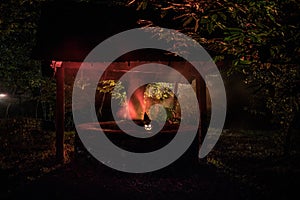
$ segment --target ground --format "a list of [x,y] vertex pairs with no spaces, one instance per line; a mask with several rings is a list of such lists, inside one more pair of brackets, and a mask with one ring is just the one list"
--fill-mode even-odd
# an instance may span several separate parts
[[61,167],[33,181],[25,182],[22,184],[19,182],[17,187],[9,194],[8,198],[18,199],[22,197],[26,197],[30,199],[55,199],[59,198],[76,199],[105,199],[108,197],[112,199],[196,199],[200,198],[211,199],[218,199],[222,197],[224,199],[245,199],[251,197],[247,195],[255,195],[254,192],[242,187],[236,183],[232,182],[228,177],[220,176],[214,169],[204,165],[194,169],[190,168],[184,172],[180,170],[173,169],[163,170],[155,173],[143,174],[128,174],[114,171],[103,166],[81,164],[75,163],[71,163]]
[[292,149],[290,157],[282,157],[281,152],[282,145],[280,131],[224,130],[219,141],[213,150],[207,157],[196,164],[185,163],[179,167],[174,165],[156,172],[141,174],[132,174],[115,171],[91,159],[74,158],[74,132],[66,132],[66,164],[55,164],[54,147],[54,132],[42,130],[25,130],[24,126],[17,128],[17,126],[5,126],[2,122],[0,132],[0,168],[0,176],[1,184],[0,199],[18,199],[22,198],[39,199],[52,199],[56,198],[81,199],[151,199],[291,199],[298,189],[300,175],[299,136],[294,132]]

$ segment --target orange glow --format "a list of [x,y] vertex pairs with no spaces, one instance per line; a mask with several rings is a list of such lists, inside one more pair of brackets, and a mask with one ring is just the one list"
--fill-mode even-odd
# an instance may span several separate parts
[[142,119],[145,111],[144,91],[144,88],[140,88],[134,92],[128,103],[128,108],[131,119]]
[[146,108],[146,107],[144,99],[144,87],[141,87],[136,90],[131,97],[118,112],[117,115],[119,118],[124,119],[128,119],[139,120],[143,119],[143,116],[145,112]]

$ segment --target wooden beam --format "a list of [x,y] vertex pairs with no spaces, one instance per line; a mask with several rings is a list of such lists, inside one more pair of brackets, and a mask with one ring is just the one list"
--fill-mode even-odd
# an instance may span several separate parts
[[65,108],[65,102],[64,83],[64,67],[61,66],[56,68],[56,117],[56,156],[57,162],[61,162],[60,163],[64,162],[64,128]]
[[[67,69],[78,70],[83,64],[86,68],[86,70],[95,70],[95,73],[98,73],[100,71],[104,72],[106,69],[106,79],[118,80],[126,73],[131,73],[135,78],[137,73],[140,76],[149,76],[155,78],[170,74],[165,74],[161,71],[152,69],[140,71],[133,69],[134,67],[139,66],[143,64],[149,64],[154,62],[144,61],[131,61],[129,66],[127,62],[116,62],[110,63],[102,62],[84,62],[86,63],[78,62],[64,62],[64,68]],[[185,76],[186,79],[191,82],[194,78],[193,76],[198,73],[190,63],[186,62],[179,61],[165,62],[157,61],[157,64],[169,65],[172,68],[178,71],[181,75]],[[184,81],[182,78],[178,78],[177,82],[184,83]],[[201,65],[201,63],[193,63],[196,65]],[[109,70],[107,70],[107,65],[109,65]]]

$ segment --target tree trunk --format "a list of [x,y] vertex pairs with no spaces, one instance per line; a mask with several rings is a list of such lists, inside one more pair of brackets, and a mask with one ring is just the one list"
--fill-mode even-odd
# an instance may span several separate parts
[[35,119],[38,119],[38,111],[39,101],[37,99],[35,109]]
[[[6,108],[5,117],[7,120],[9,117],[9,110],[12,104],[11,102],[9,103],[8,104]],[[14,98],[14,96],[15,94],[17,89],[18,88],[14,87],[11,93]]]
[[101,99],[101,104],[98,111],[100,119],[102,116],[102,110],[104,105],[106,94],[107,93],[103,93],[102,100]]
[[8,119],[9,117],[9,108],[11,107],[11,103],[8,103],[7,108],[6,106],[5,118]]

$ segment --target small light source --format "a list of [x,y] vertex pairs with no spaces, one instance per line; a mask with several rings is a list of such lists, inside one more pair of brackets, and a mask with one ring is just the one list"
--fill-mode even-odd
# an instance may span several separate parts
[[143,121],[145,130],[147,131],[151,131],[152,129],[151,121],[149,117],[145,111]]
[[144,127],[146,131],[151,131],[152,129],[152,125],[150,124],[145,124]]
[[0,98],[4,98],[7,97],[7,94],[1,93],[0,94]]

